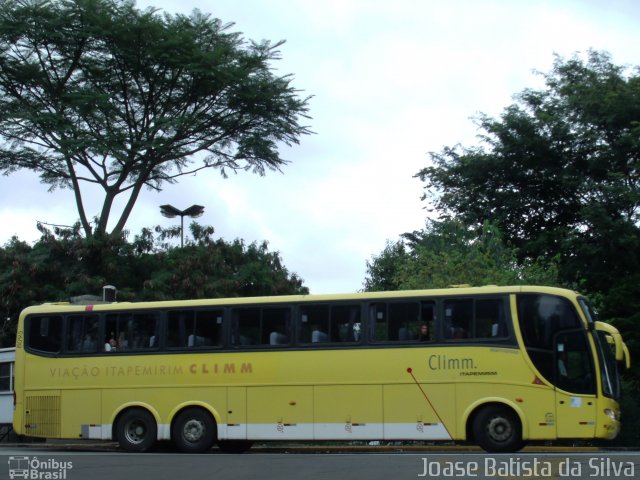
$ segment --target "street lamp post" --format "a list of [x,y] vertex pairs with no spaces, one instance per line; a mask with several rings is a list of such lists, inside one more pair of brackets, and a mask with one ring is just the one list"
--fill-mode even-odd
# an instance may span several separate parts
[[202,215],[204,211],[204,206],[198,205],[193,205],[188,208],[184,210],[180,210],[175,207],[171,205],[163,205],[159,207],[162,215],[168,218],[173,218],[180,215],[181,221],[181,249],[184,245],[184,217],[187,216],[194,218],[198,217]]

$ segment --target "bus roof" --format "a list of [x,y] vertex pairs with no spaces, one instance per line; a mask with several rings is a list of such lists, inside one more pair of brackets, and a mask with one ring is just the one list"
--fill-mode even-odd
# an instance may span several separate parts
[[544,293],[567,297],[574,297],[578,294],[570,290],[555,287],[533,286],[492,286],[472,287],[462,286],[439,289],[387,291],[349,293],[347,294],[321,294],[245,297],[237,297],[202,299],[134,302],[121,302],[88,304],[77,304],[66,302],[45,303],[40,305],[28,307],[23,310],[21,316],[34,313],[82,312],[91,311],[100,312],[104,311],[139,310],[153,308],[170,308],[208,306],[237,306],[259,304],[297,303],[329,301],[356,301],[382,299],[426,297],[500,294],[519,293]]

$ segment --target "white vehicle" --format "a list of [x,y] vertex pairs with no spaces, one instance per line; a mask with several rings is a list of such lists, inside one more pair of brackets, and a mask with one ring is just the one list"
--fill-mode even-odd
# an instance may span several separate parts
[[14,406],[13,396],[14,390],[14,377],[15,347],[10,348],[0,348],[0,441],[4,440],[6,436],[10,433],[12,427]]

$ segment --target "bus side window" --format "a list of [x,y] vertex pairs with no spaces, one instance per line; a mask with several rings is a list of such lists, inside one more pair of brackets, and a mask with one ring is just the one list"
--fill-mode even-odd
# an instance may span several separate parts
[[291,316],[289,307],[249,307],[233,309],[232,313],[233,323],[232,343],[237,346],[254,345],[280,345],[289,343],[290,333],[290,320]]
[[419,302],[391,302],[387,303],[381,302],[370,305],[370,320],[373,324],[373,335],[375,341],[386,342],[395,342],[399,341],[404,342],[419,340],[421,320]]
[[299,328],[299,340],[303,343],[319,344],[326,343],[359,342],[362,336],[360,309],[360,305],[339,305],[317,304],[315,305],[304,305],[300,307]]
[[98,327],[99,317],[96,315],[76,315],[67,317],[67,351],[75,353],[96,353],[98,349]]
[[224,312],[221,310],[203,310],[196,312],[196,323],[194,331],[194,342],[196,346],[214,346],[218,347],[223,345],[223,320]]
[[104,343],[104,351],[111,352],[119,352],[131,350],[157,349],[159,345],[159,314],[156,312],[147,312],[145,313],[131,313],[109,314],[106,318],[105,331],[106,337]]
[[167,346],[170,348],[179,348],[218,347],[223,344],[223,310],[173,310],[168,312],[167,339]]
[[502,299],[494,298],[496,299],[479,299],[476,301],[475,318],[475,338],[503,338],[508,336],[504,308],[504,303]]
[[418,340],[420,318],[419,303],[415,302],[393,302],[389,304],[389,339],[393,341],[397,341]]
[[444,304],[445,319],[444,328],[444,336],[448,339],[459,340],[468,338],[471,331],[473,316],[473,299],[453,299],[451,300],[446,300]]
[[30,316],[27,320],[27,326],[26,330],[27,336],[27,346],[32,349],[50,353],[56,353],[60,352],[62,345],[63,320],[61,316]]
[[194,310],[173,310],[168,312],[167,317],[167,347],[172,348],[182,348],[187,347],[189,342],[188,339],[193,333],[195,327],[194,314]]
[[260,334],[260,308],[248,307],[250,308],[238,308],[233,310],[233,324],[234,328],[233,341],[233,345],[246,346],[259,344]]
[[270,345],[284,345],[289,344],[290,317],[291,317],[289,308],[275,307],[277,308],[264,308],[262,312],[262,343]]
[[302,305],[300,309],[298,328],[299,334],[299,342],[304,343],[321,344],[329,341],[329,305]]
[[329,338],[331,342],[355,342],[360,340],[361,327],[360,318],[360,305],[338,305],[331,308],[331,314]]

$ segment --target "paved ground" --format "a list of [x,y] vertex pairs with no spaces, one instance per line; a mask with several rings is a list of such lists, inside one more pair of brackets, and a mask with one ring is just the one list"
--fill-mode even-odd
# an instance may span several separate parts
[[[390,444],[370,445],[365,443],[361,444],[344,444],[328,443],[311,444],[270,442],[270,443],[256,443],[249,452],[254,453],[303,453],[307,454],[322,453],[432,453],[436,452],[445,453],[461,452],[484,453],[481,448],[473,445],[438,444],[430,445]],[[118,444],[114,442],[107,442],[83,440],[48,440],[44,442],[16,443],[0,443],[0,455],[4,449],[40,450],[41,449],[71,452],[75,451],[93,452],[120,451]],[[608,451],[620,449],[575,445],[539,445],[527,445],[520,453],[571,453]],[[175,452],[170,442],[161,442],[154,451],[158,453],[170,453]],[[211,453],[215,453],[219,450],[214,447]]]

